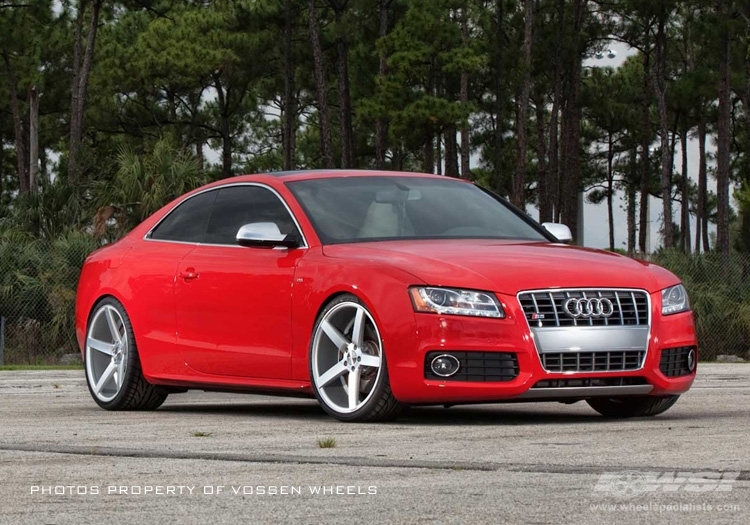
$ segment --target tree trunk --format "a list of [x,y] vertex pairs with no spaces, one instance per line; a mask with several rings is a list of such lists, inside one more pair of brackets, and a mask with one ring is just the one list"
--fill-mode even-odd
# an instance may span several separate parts
[[81,59],[83,35],[83,30],[87,0],[79,0],[77,8],[75,27],[72,69],[71,102],[70,131],[70,141],[68,155],[68,173],[69,179],[73,184],[78,175],[78,159],[80,147],[79,141],[73,139],[79,134],[77,130],[82,127],[77,121],[77,112],[76,110],[79,106],[79,100],[80,94],[79,89],[81,69]]
[[607,180],[608,184],[607,193],[607,204],[609,233],[609,247],[610,251],[615,251],[614,221],[613,203],[614,189],[614,176],[613,169],[614,153],[612,132],[608,134],[607,174]]
[[199,169],[202,172],[205,166],[204,145],[203,140],[199,138],[195,143],[196,153],[196,159],[198,163]]
[[7,53],[3,52],[3,59],[5,66],[10,97],[11,110],[13,121],[15,149],[17,164],[19,193],[25,193],[29,191],[29,184],[27,168],[27,158],[23,120],[17,89],[17,80],[14,66],[11,62]]
[[[388,121],[386,117],[381,115],[376,119],[375,124],[376,129],[375,146],[375,166],[377,170],[381,170],[385,169],[387,145]],[[388,27],[388,10],[391,0],[379,0],[379,28],[378,37],[382,39],[387,35]],[[387,75],[387,61],[385,52],[381,50],[379,56],[379,78],[382,79]]]
[[688,147],[688,129],[686,124],[681,132],[682,154],[682,174],[681,197],[682,201],[681,212],[681,248],[687,253],[691,253],[692,249],[691,242],[689,184]]
[[441,133],[438,133],[435,138],[436,150],[436,169],[438,175],[443,175],[443,171],[442,166],[443,166],[442,159],[442,140]]
[[667,41],[665,29],[667,14],[665,9],[664,0],[660,0],[660,10],[655,47],[655,73],[653,81],[658,107],[660,126],[661,148],[661,174],[663,221],[663,246],[670,249],[674,244],[672,208],[672,168],[671,163],[674,157],[670,149],[668,113],[666,98],[666,65]]
[[[730,41],[727,24],[721,29],[720,42],[720,48],[718,52],[718,71],[719,75],[718,92],[717,154],[717,169],[716,173],[717,185],[717,249],[726,257],[729,253],[729,204],[730,140],[731,110],[730,87]],[[729,15],[725,0],[721,0],[717,2],[719,19],[726,22]]]
[[434,137],[430,134],[428,134],[423,147],[424,160],[423,165],[423,171],[426,173],[434,173],[435,169],[434,146]]
[[3,199],[4,188],[5,189],[4,185],[5,173],[3,168],[5,161],[5,148],[1,146],[4,144],[5,138],[2,133],[2,129],[0,129],[0,203]]
[[535,118],[537,141],[537,156],[538,160],[537,167],[538,192],[539,206],[539,214],[540,222],[543,222],[541,209],[542,203],[546,203],[549,198],[549,189],[547,186],[547,178],[548,166],[546,160],[547,147],[545,138],[546,134],[545,123],[545,118],[544,95],[539,93],[535,101]]
[[314,74],[316,84],[320,125],[321,157],[322,165],[325,168],[334,168],[329,113],[327,98],[325,76],[322,47],[319,32],[319,23],[317,17],[315,5],[315,0],[309,0],[308,4],[310,33],[314,65]]
[[294,170],[296,156],[295,152],[296,146],[297,108],[296,91],[294,68],[292,61],[292,42],[294,34],[294,25],[295,13],[293,7],[293,0],[284,0],[283,58],[284,79],[282,141],[283,157],[283,170]]
[[[471,179],[470,166],[470,132],[468,119],[462,123],[460,128],[461,146],[460,151],[461,177],[465,179]],[[460,79],[460,91],[459,100],[465,107],[468,106],[469,92],[469,74],[467,70],[462,69]],[[469,32],[467,6],[461,9],[461,29],[462,43],[465,47],[469,45]]]
[[494,138],[494,155],[492,185],[495,190],[500,190],[502,186],[503,175],[502,170],[503,146],[503,122],[504,86],[502,74],[503,70],[503,50],[505,42],[505,38],[503,29],[504,13],[504,0],[496,0],[495,7],[495,20],[494,57],[493,72],[494,80],[493,93],[495,98],[493,109],[495,119]]
[[86,3],[84,0],[79,0],[76,27],[74,58],[74,65],[71,108],[70,140],[68,156],[68,175],[70,183],[75,186],[80,182],[81,170],[79,155],[83,132],[83,119],[85,108],[85,104],[90,72],[93,64],[93,57],[100,13],[103,0],[93,0],[91,17],[87,37],[86,45],[81,58],[82,29]]
[[[628,255],[632,257],[634,255],[636,246],[636,215],[637,193],[635,184],[629,183],[627,187],[627,247]],[[630,155],[630,170],[635,171],[637,163],[637,148],[632,148]],[[637,179],[636,175],[634,172],[631,176],[633,181]]]
[[706,208],[707,204],[707,161],[706,148],[707,132],[704,114],[702,108],[699,112],[698,131],[699,155],[699,171],[698,192],[696,210],[696,240],[695,244],[697,253],[701,252],[701,241],[704,253],[710,251],[708,232],[708,212]]
[[47,166],[48,164],[48,155],[45,147],[41,146],[39,149],[39,170],[40,180],[44,180],[45,184],[46,183],[50,182],[50,179]]
[[650,144],[650,107],[651,103],[650,74],[650,21],[646,26],[645,36],[643,72],[643,81],[641,107],[642,130],[641,143],[641,165],[639,227],[639,252],[644,255],[648,250],[647,243],[650,226],[649,219],[648,200],[649,196],[650,160],[649,148]]
[[533,0],[524,0],[524,12],[525,20],[523,50],[523,75],[520,98],[518,102],[517,121],[516,125],[517,131],[518,146],[516,168],[512,183],[511,202],[520,208],[525,210],[525,187],[527,156],[527,139],[528,109],[530,96],[531,78],[531,65],[533,14]]
[[393,170],[398,171],[403,171],[403,152],[401,144],[393,149],[393,158],[392,160]]
[[[744,91],[742,95],[742,100],[744,111],[746,130],[750,130],[750,51],[744,57],[745,81]],[[741,238],[743,251],[747,253],[750,252],[750,210],[741,210]],[[745,1],[742,13],[745,24],[745,32],[741,41],[745,49],[750,50],[750,1]],[[743,189],[750,189],[750,175],[746,170],[743,174]],[[746,131],[745,136],[745,152],[750,151],[750,137]],[[745,276],[748,272],[748,264],[747,259],[744,264],[745,268]]]
[[[350,85],[348,65],[348,41],[344,36],[340,36],[337,43],[337,49],[338,53],[337,58],[340,107],[341,149],[341,168],[353,168],[353,131],[351,102]],[[337,25],[340,25],[340,20],[337,20]],[[337,12],[337,18],[341,15]]]
[[225,91],[218,73],[214,77],[217,100],[219,106],[220,118],[220,134],[222,141],[222,174],[223,178],[228,178],[232,176],[232,141],[228,110],[228,105],[229,89]]
[[549,132],[550,138],[549,142],[548,167],[545,182],[547,198],[545,202],[540,202],[540,221],[545,222],[554,221],[559,218],[559,188],[560,184],[559,151],[559,117],[561,109],[562,89],[562,58],[561,51],[563,43],[563,30],[565,23],[565,0],[558,0],[557,9],[556,31],[554,57],[555,64],[553,82],[553,98],[551,111]]
[[581,110],[580,101],[582,58],[581,39],[581,33],[586,5],[588,0],[575,0],[573,4],[573,24],[572,29],[573,39],[570,59],[568,65],[564,107],[563,113],[564,117],[563,151],[564,159],[561,175],[561,222],[569,226],[574,240],[577,244],[582,244],[583,224],[578,224],[580,182],[581,124]]
[[39,96],[36,87],[33,86],[29,88],[28,96],[29,102],[29,165],[28,178],[29,190],[36,193],[38,182],[39,158]]
[[453,126],[447,126],[445,133],[445,175],[450,177],[459,178],[457,135],[457,129]]

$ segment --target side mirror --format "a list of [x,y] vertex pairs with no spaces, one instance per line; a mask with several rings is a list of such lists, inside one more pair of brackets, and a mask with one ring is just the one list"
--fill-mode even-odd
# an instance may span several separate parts
[[568,244],[572,242],[572,235],[570,230],[565,224],[555,223],[546,222],[541,225],[562,243]]
[[281,233],[278,227],[275,223],[267,222],[259,222],[242,225],[238,231],[236,237],[236,242],[240,245],[246,247],[255,247],[272,248],[276,247],[297,248],[300,244],[299,238],[295,235],[286,235]]

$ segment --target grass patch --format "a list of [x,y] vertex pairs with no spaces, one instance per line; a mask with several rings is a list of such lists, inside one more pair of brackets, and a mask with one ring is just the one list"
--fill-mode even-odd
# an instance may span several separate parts
[[197,432],[193,432],[192,435],[194,437],[210,437],[212,436],[212,432],[208,432],[196,431]]
[[331,437],[326,437],[328,438],[322,438],[317,440],[317,444],[319,448],[333,448],[335,447],[337,443],[335,438]]
[[0,366],[0,371],[24,371],[47,370],[83,370],[84,368],[82,362],[79,366],[78,364],[72,365],[30,365],[26,364],[10,365],[6,365]]

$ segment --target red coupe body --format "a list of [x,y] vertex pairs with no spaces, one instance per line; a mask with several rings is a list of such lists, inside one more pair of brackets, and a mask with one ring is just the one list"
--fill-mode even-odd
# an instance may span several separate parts
[[[85,352],[90,321],[97,303],[108,296],[118,300],[128,314],[136,342],[143,376],[148,383],[174,389],[188,388],[313,395],[310,360],[311,346],[317,320],[326,305],[341,293],[355,296],[366,307],[379,331],[393,397],[403,404],[451,404],[526,400],[581,399],[605,395],[669,396],[686,392],[694,381],[696,340],[691,310],[664,315],[663,292],[681,281],[662,267],[602,251],[564,245],[550,240],[472,238],[400,239],[364,239],[360,242],[326,242],[292,187],[295,182],[371,178],[445,179],[429,175],[370,172],[327,171],[243,176],[215,183],[171,202],[119,241],[98,250],[88,258],[82,270],[76,304],[77,339]],[[302,238],[299,247],[263,248],[155,239],[150,233],[179,203],[210,190],[244,185],[263,188],[275,194],[289,210]],[[409,289],[424,286],[494,293],[504,317],[496,318],[417,311]],[[463,353],[461,380],[430,373],[430,361],[436,354]],[[490,362],[494,354],[510,355],[512,372],[493,378]],[[615,314],[597,325],[587,312],[615,305]],[[681,374],[668,364],[689,351],[693,351]],[[628,311],[639,330],[625,333]],[[562,304],[566,312],[584,314],[565,325]],[[644,342],[633,343],[631,333],[637,332]],[[552,311],[540,303],[551,296]],[[671,349],[678,353],[668,359],[662,353]],[[621,345],[611,342],[622,335],[627,341]]]

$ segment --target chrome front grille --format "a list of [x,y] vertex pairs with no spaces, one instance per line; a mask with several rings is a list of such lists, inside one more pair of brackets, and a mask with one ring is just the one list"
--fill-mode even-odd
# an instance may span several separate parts
[[650,298],[647,292],[642,290],[588,288],[525,291],[518,294],[518,300],[524,312],[542,366],[547,372],[558,373],[618,372],[638,370],[644,366],[649,342],[650,326]]
[[[644,291],[632,290],[592,289],[578,289],[574,290],[552,290],[525,292],[519,293],[518,298],[531,328],[589,326],[649,326],[650,318],[648,294]],[[565,308],[565,304],[570,299],[608,299],[612,305],[612,314],[608,316],[573,317]]]
[[593,352],[565,352],[540,354],[543,366],[548,372],[604,372],[637,370],[642,367],[646,352],[642,351],[615,351]]

